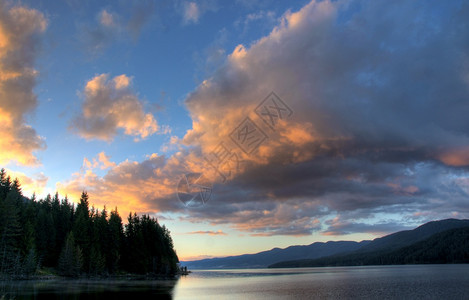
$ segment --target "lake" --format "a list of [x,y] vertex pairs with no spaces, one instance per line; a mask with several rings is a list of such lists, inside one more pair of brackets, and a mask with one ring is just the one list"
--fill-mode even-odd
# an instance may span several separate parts
[[120,281],[54,280],[44,281],[4,282],[0,283],[0,296],[5,295],[5,299],[13,298],[18,299],[98,299],[118,296],[123,297],[162,299],[322,299],[345,299],[350,298],[375,299],[469,299],[469,265],[407,265],[401,266],[333,267],[329,268],[211,270],[195,270],[190,275],[182,277],[178,280],[144,281]]

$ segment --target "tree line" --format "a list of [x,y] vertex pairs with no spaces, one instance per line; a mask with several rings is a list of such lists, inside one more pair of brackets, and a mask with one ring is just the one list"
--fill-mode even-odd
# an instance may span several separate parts
[[2,168],[0,174],[0,278],[25,278],[36,274],[40,271],[48,270],[54,274],[71,277],[86,276],[105,276],[124,273],[170,276],[176,274],[178,259],[169,231],[164,225],[160,226],[156,218],[145,215],[140,216],[130,213],[125,226],[116,208],[109,213],[105,207],[101,210],[90,207],[88,194],[84,191],[77,206],[66,197],[60,200],[57,192],[54,196],[48,195],[43,199],[38,200],[34,194],[31,198],[23,196],[19,179],[12,180]]

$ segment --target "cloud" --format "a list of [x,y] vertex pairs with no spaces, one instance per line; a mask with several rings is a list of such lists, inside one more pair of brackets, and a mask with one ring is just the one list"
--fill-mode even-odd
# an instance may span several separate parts
[[79,38],[82,43],[85,47],[87,51],[93,54],[99,54],[104,51],[107,47],[121,35],[121,28],[119,16],[115,13],[113,13],[104,9],[99,13],[97,14],[95,24],[92,26],[85,25],[81,25],[79,32]]
[[[461,10],[457,5],[449,5],[438,19],[430,18],[432,9],[405,2],[398,4],[378,1],[372,5],[361,1],[349,6],[341,2],[313,1],[298,12],[285,14],[280,24],[269,35],[247,48],[240,44],[230,56],[228,63],[190,95],[186,102],[196,126],[185,137],[188,143],[198,139],[204,153],[209,153],[222,140],[228,139],[229,134],[246,115],[263,124],[254,113],[256,106],[272,89],[295,111],[293,117],[272,130],[264,128],[269,137],[252,157],[242,157],[252,164],[237,177],[243,188],[259,199],[258,191],[275,191],[274,199],[294,197],[321,197],[328,200],[327,206],[334,209],[375,208],[402,204],[406,201],[421,201],[420,197],[431,188],[420,182],[421,186],[405,186],[398,192],[388,182],[400,177],[411,180],[406,174],[406,169],[417,168],[419,163],[427,163],[423,171],[435,174],[441,170],[440,162],[449,166],[464,166],[468,164],[465,148],[469,144],[466,118],[467,108],[463,99],[467,98],[468,89],[458,64],[466,60],[467,44],[460,43],[462,23]],[[377,17],[380,8],[388,12],[384,18]],[[399,15],[404,10],[409,18],[401,22]],[[459,33],[450,38],[445,32]],[[338,203],[332,202],[334,198],[344,198]],[[445,58],[436,63],[434,56]],[[449,20],[458,15],[454,23]]]
[[183,261],[181,257],[181,262],[188,261],[193,261],[197,260],[208,259],[217,257],[218,256],[208,255],[197,255],[195,256],[188,256],[183,258]]
[[132,78],[123,74],[110,79],[108,74],[97,75],[86,83],[83,93],[84,100],[81,113],[74,119],[71,126],[76,129],[79,135],[87,139],[97,139],[111,141],[121,128],[126,135],[134,136],[136,140],[144,139],[149,136],[157,132],[159,128],[152,114],[144,112],[143,103],[131,89],[131,84]]
[[116,17],[111,13],[106,10],[102,10],[99,16],[99,20],[101,25],[107,27],[114,27],[117,25],[116,22]]
[[218,7],[217,6],[215,1],[207,0],[203,0],[201,1],[184,1],[176,4],[176,8],[181,12],[182,17],[182,21],[184,25],[190,24],[194,24],[198,23],[201,17],[205,12],[210,11],[216,11]]
[[274,26],[277,19],[275,12],[270,10],[262,10],[257,12],[251,13],[242,18],[235,21],[234,25],[238,28],[242,29],[242,35],[246,35],[249,30],[254,27],[258,30],[260,28],[264,29],[269,30]]
[[149,23],[154,14],[155,8],[154,2],[132,4],[131,6],[120,4],[124,7],[118,7],[119,13],[105,8],[100,11],[96,16],[93,24],[87,23],[83,23],[79,25],[79,39],[85,47],[88,52],[96,55],[101,53],[114,42],[122,42],[129,39],[136,41],[139,37],[144,26]]
[[189,22],[197,23],[199,19],[200,15],[200,13],[198,5],[194,2],[184,2],[184,12],[183,19],[185,23],[191,23]]
[[[224,65],[187,97],[186,104],[194,125],[180,141],[182,150],[153,167],[148,161],[118,164],[92,186],[100,196],[111,191],[117,195],[122,192],[112,187],[124,177],[145,192],[132,198],[147,210],[185,212],[187,220],[194,222],[209,222],[214,225],[227,224],[238,230],[261,236],[278,235],[308,235],[315,231],[331,234],[345,234],[359,232],[382,232],[436,219],[457,216],[463,218],[469,217],[468,191],[469,161],[465,149],[469,149],[468,99],[469,5],[453,2],[435,2],[430,5],[419,5],[412,1],[312,1],[297,12],[286,12],[270,34],[248,46],[238,45],[228,57]],[[202,172],[214,181],[212,197],[205,207],[187,210],[177,200],[175,189],[179,177],[188,172]],[[223,170],[228,176],[225,182],[203,158],[213,162],[223,153],[232,159],[234,153],[238,159]],[[243,150],[242,137],[255,127],[257,135],[247,141],[261,141],[257,148]],[[268,102],[277,96],[290,110],[276,102]],[[339,223],[327,222],[336,215],[342,216]]]
[[326,222],[328,228],[321,234],[331,236],[339,236],[351,234],[356,233],[370,233],[381,236],[399,231],[405,230],[409,230],[415,228],[415,226],[404,226],[397,222],[393,221],[382,223],[377,223],[369,224],[356,222],[344,221],[339,217],[335,217],[335,218]]
[[155,12],[155,3],[151,2],[141,3],[139,2],[132,7],[131,11],[131,15],[127,22],[126,26],[127,30],[135,41],[141,33],[141,32],[145,25],[149,23]]
[[38,73],[33,67],[40,47],[42,33],[46,30],[47,22],[43,14],[36,10],[27,8],[23,6],[10,6],[2,1],[0,5],[0,134],[0,164],[6,164],[10,162],[14,162],[24,165],[36,165],[41,164],[33,152],[45,149],[44,139],[27,123],[26,116],[37,108],[37,98],[33,91]]
[[32,196],[34,192],[37,195],[43,195],[46,191],[46,186],[49,178],[44,174],[42,172],[35,174],[31,177],[21,172],[6,169],[7,175],[13,179],[17,177],[20,183],[23,195],[28,196]]
[[[168,159],[164,156],[160,156],[156,154],[150,155],[145,161],[139,162],[126,160],[117,164],[109,161],[109,157],[104,153],[100,153],[97,158],[90,160],[84,158],[84,168],[75,174],[67,181],[57,183],[56,187],[59,193],[63,195],[67,195],[73,200],[78,200],[82,191],[85,190],[90,194],[90,201],[98,207],[106,206],[111,207],[117,206],[121,214],[127,215],[129,211],[140,213],[146,213],[158,211],[175,211],[181,204],[174,194],[176,187],[178,178],[168,173],[168,169],[177,170],[178,160],[174,158]],[[104,167],[109,171],[103,177],[96,174],[95,169]],[[158,202],[154,201],[159,198]]]
[[197,231],[189,232],[186,234],[190,234],[205,235],[227,235],[226,233],[220,230],[216,231]]
[[83,166],[87,169],[94,169],[99,167],[101,169],[107,169],[116,166],[116,164],[115,163],[110,161],[110,157],[105,154],[104,152],[100,152],[97,156],[97,157],[92,159],[91,161],[85,157],[83,162]]
[[228,32],[225,27],[224,29],[219,30],[215,38],[203,51],[194,53],[193,58],[196,65],[195,76],[197,81],[201,82],[211,75],[224,64],[227,56],[225,46],[226,48],[226,43],[230,40]]

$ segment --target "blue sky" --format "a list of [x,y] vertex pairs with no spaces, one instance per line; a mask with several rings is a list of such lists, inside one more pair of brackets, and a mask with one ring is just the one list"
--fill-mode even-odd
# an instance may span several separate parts
[[[468,217],[469,109],[468,5],[462,1],[441,2],[437,1],[261,1],[69,1],[0,1],[0,129],[2,133],[0,165],[22,181],[25,194],[35,192],[40,196],[57,192],[76,201],[85,188],[97,208],[117,206],[124,218],[129,211],[154,215],[172,231],[180,259],[238,254],[317,241],[368,239],[435,219]],[[211,200],[201,207],[188,207],[178,200],[177,185],[183,174],[202,173],[213,186]],[[267,137],[249,152],[239,147],[233,134],[247,117]],[[224,179],[203,159],[213,157],[221,142],[241,161]],[[291,110],[291,115],[277,115],[271,127],[258,109],[269,109],[271,91]]]

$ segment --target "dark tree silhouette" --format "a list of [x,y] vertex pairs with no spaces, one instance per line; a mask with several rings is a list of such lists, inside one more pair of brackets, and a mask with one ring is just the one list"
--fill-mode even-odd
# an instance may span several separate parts
[[88,194],[84,191],[77,206],[70,202],[67,197],[60,199],[57,193],[52,198],[49,194],[43,199],[37,200],[35,194],[31,198],[23,197],[20,182],[16,179],[12,180],[2,168],[0,174],[0,278],[23,278],[35,274],[38,268],[46,268],[55,269],[59,275],[72,277],[83,276],[105,276],[120,273],[128,273],[171,276],[176,273],[178,260],[169,231],[166,227],[160,226],[157,220],[146,215],[140,216],[131,213],[125,227],[116,207],[109,214],[105,206],[101,211],[90,206]]

